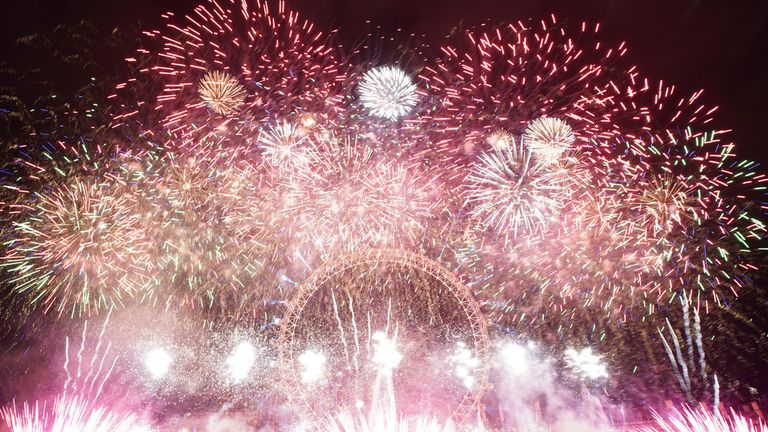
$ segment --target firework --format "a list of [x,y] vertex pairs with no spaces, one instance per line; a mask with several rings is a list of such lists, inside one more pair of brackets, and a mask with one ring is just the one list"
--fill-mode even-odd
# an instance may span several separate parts
[[[337,103],[341,76],[335,51],[323,33],[316,30],[315,26],[287,9],[282,1],[275,5],[265,1],[243,4],[234,0],[208,0],[199,6],[179,24],[173,14],[163,15],[167,22],[163,30],[144,32],[144,43],[135,55],[128,58],[128,62],[146,64],[137,77],[118,85],[114,96],[124,108],[115,121],[125,124],[136,120],[148,128],[155,124],[179,137],[191,136],[200,137],[224,133],[231,139],[248,141],[262,119],[279,119],[284,115],[295,112],[323,111],[328,106]],[[142,87],[146,82],[162,86],[158,93],[146,94]],[[170,143],[178,146],[183,140]],[[149,98],[152,104],[144,103]]]
[[310,153],[310,163],[306,169],[298,171],[296,181],[289,183],[283,196],[285,217],[299,237],[300,244],[310,245],[326,253],[336,251],[355,251],[367,246],[408,245],[419,243],[434,215],[439,199],[439,180],[403,162],[381,158],[364,139],[353,137],[336,138],[332,137],[320,140]]
[[234,382],[241,382],[247,377],[257,358],[257,350],[252,344],[246,341],[244,341],[239,343],[233,352],[226,360],[229,374]]
[[733,411],[722,413],[718,411],[713,412],[704,407],[694,408],[687,407],[673,411],[670,416],[663,416],[659,414],[654,414],[658,426],[640,429],[639,432],[761,432],[768,431],[768,426],[761,420],[752,421]]
[[[425,133],[463,184],[465,207],[480,233],[463,228],[461,239],[475,238],[465,250],[479,255],[482,262],[473,278],[498,293],[504,285],[495,282],[502,272],[510,272],[509,281],[529,279],[541,292],[539,303],[560,308],[575,298],[580,307],[598,305],[610,312],[624,313],[639,304],[648,313],[655,311],[656,303],[677,294],[680,286],[697,286],[705,303],[737,292],[747,277],[748,258],[754,240],[764,237],[763,208],[748,199],[731,200],[735,195],[755,197],[764,194],[764,177],[754,172],[754,164],[732,160],[733,145],[724,140],[723,130],[707,132],[715,109],[701,104],[701,93],[678,98],[673,87],[640,78],[634,68],[622,69],[621,62],[627,47],[593,43],[598,28],[583,24],[573,35],[553,18],[536,23],[524,22],[456,33],[441,48],[443,55],[434,66],[427,65],[419,75],[435,105],[434,110],[421,115]],[[538,176],[522,176],[515,166],[538,168]],[[508,298],[513,288],[505,291],[502,301],[513,305],[517,300]],[[489,228],[493,236],[481,235]],[[517,158],[518,164],[504,163]],[[461,217],[455,225],[467,222]]]
[[489,143],[494,150],[499,151],[503,151],[515,145],[515,140],[514,136],[507,131],[502,129],[498,129],[489,135],[487,139],[488,145]]
[[64,394],[57,397],[50,407],[43,403],[36,402],[33,407],[26,403],[19,409],[15,403],[9,407],[3,408],[0,415],[12,432],[67,432],[71,431],[86,432],[145,432],[149,429],[142,425],[134,414],[120,414],[110,411],[104,407],[95,405],[81,397]]
[[417,102],[416,87],[411,78],[401,69],[395,66],[382,66],[367,71],[359,85],[359,94],[362,105],[374,116],[394,120],[406,115],[413,109]]
[[[112,414],[95,402],[119,362],[107,356],[117,350],[144,391],[129,401],[151,410],[158,423],[205,406],[210,425],[239,408],[322,417],[327,431],[453,431],[468,418],[498,415],[501,427],[566,429],[590,423],[556,416],[574,406],[601,419],[602,410],[591,410],[590,382],[611,383],[604,359],[587,348],[548,358],[530,344],[502,342],[496,354],[494,392],[487,391],[490,350],[487,319],[499,333],[551,331],[567,347],[581,330],[615,366],[620,366],[602,337],[654,318],[644,316],[683,298],[683,344],[668,322],[662,342],[683,393],[693,400],[694,371],[719,400],[719,380],[705,360],[699,311],[727,304],[759,269],[750,254],[765,237],[765,177],[754,163],[736,160],[725,131],[711,129],[715,109],[700,103],[700,93],[678,98],[672,86],[651,82],[623,63],[626,45],[608,46],[595,37],[597,25],[568,30],[554,18],[454,32],[439,49],[440,56],[378,67],[381,57],[351,64],[374,43],[344,50],[278,1],[207,0],[181,20],[168,13],[163,30],[144,32],[139,51],[127,60],[141,68],[108,97],[111,120],[97,127],[113,131],[37,134],[1,177],[4,248],[0,260],[10,304],[28,314],[37,306],[60,315],[87,315],[130,304],[108,343],[104,328],[92,356],[66,346],[64,395],[54,404],[6,408],[1,414],[13,430],[48,430],[61,417],[61,429],[135,431],[135,417]],[[753,428],[740,417],[687,410],[658,423],[663,431]],[[583,398],[564,398],[559,377],[578,376]],[[288,399],[287,406],[271,407],[272,394]],[[551,369],[565,363],[568,373]]]
[[412,432],[454,432],[458,428],[451,422],[440,422],[437,418],[421,417],[392,418],[382,415],[373,414],[368,416],[359,415],[355,415],[347,411],[342,411],[333,416],[329,417],[325,425],[321,430],[325,432],[382,432],[389,431]]
[[[246,287],[252,287],[260,274],[262,260],[268,255],[262,242],[265,220],[262,191],[258,168],[237,151],[228,151],[210,143],[202,143],[193,155],[187,152],[173,152],[147,159],[146,179],[142,194],[142,207],[145,211],[144,228],[152,240],[151,261],[153,269],[151,291],[146,296],[176,303],[193,304],[204,299],[216,298],[225,302],[228,295],[240,292]],[[259,295],[258,291],[248,291]]]
[[686,180],[664,177],[660,178],[652,178],[641,184],[641,190],[632,196],[637,198],[636,211],[641,214],[639,222],[646,232],[652,236],[663,235],[685,226],[686,220],[698,217],[694,212],[698,210],[695,201],[693,188],[686,184]]
[[268,159],[272,166],[283,169],[287,169],[305,166],[308,162],[307,134],[303,126],[287,122],[282,122],[260,134],[259,140],[264,156]]
[[747,261],[754,241],[764,236],[766,227],[759,217],[763,211],[757,203],[749,199],[733,199],[737,196],[758,196],[765,187],[765,177],[755,172],[755,163],[732,160],[732,144],[725,144],[720,132],[687,134],[678,138],[671,136],[672,143],[653,139],[647,143],[635,142],[628,154],[635,162],[616,181],[615,192],[626,194],[624,199],[614,200],[622,219],[616,223],[616,231],[646,250],[642,264],[654,278],[647,279],[660,298],[676,291],[670,288],[672,279],[680,286],[695,286],[698,291],[708,292],[704,302],[721,302],[721,296],[737,292],[749,267]]
[[543,163],[557,163],[562,157],[564,153],[570,149],[575,140],[575,136],[570,126],[564,121],[558,118],[542,117],[532,121],[525,130],[522,139],[523,142],[535,156],[539,160]]
[[140,228],[141,215],[135,211],[136,197],[120,184],[108,179],[103,180],[75,178],[69,182],[42,193],[32,196],[30,202],[20,207],[20,218],[13,223],[14,237],[6,243],[7,251],[2,258],[2,265],[10,274],[11,281],[18,292],[30,294],[31,299],[44,303],[45,307],[63,312],[68,309],[75,313],[122,304],[125,298],[135,295],[146,288],[147,254],[148,240]]
[[547,231],[547,227],[555,220],[566,196],[565,181],[557,173],[531,159],[531,154],[520,144],[512,144],[504,149],[481,154],[467,178],[466,204],[482,228],[490,227],[505,238],[514,238],[520,235],[533,235]]
[[198,91],[202,100],[206,102],[211,110],[219,114],[225,115],[236,111],[243,103],[245,99],[245,91],[242,85],[232,76],[225,72],[215,71],[207,73],[201,80],[198,86]]
[[593,353],[591,348],[589,347],[580,350],[570,349],[566,350],[565,354],[566,362],[573,371],[579,375],[587,379],[594,380],[607,377],[608,375],[606,366],[602,361],[601,357]]

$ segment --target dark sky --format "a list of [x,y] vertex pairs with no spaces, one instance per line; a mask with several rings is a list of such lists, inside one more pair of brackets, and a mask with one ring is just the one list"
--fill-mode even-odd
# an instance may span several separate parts
[[[704,87],[706,103],[720,105],[718,128],[733,128],[740,155],[768,163],[768,141],[763,137],[764,127],[768,126],[768,79],[768,0],[356,0],[288,0],[289,7],[312,19],[323,28],[338,28],[343,38],[349,41],[359,41],[365,20],[370,20],[388,29],[402,28],[407,32],[426,34],[428,41],[439,41],[448,30],[461,22],[469,26],[488,20],[496,22],[545,17],[554,12],[561,20],[601,22],[606,41],[629,41],[631,60],[648,76],[674,83],[688,93]],[[21,35],[50,29],[57,24],[87,20],[107,30],[117,26],[142,22],[152,29],[158,25],[160,13],[169,10],[182,14],[192,9],[197,1],[169,0],[22,0],[4,4],[0,20],[0,34],[4,47]]]

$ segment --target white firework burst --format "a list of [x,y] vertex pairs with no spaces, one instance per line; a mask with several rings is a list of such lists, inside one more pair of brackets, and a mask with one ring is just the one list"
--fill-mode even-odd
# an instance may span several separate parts
[[513,136],[507,131],[502,129],[498,129],[489,135],[487,139],[488,144],[490,144],[493,149],[499,151],[510,147],[510,146],[515,144],[515,140]]
[[565,360],[569,367],[578,375],[583,378],[590,380],[595,380],[608,377],[607,366],[603,361],[601,356],[594,354],[590,346],[581,350],[569,349],[565,351]]
[[534,120],[529,124],[524,133],[522,138],[523,142],[538,160],[543,163],[555,163],[559,161],[564,153],[570,149],[575,140],[575,136],[571,127],[564,121],[558,118],[548,117],[541,117]]
[[516,238],[519,234],[543,232],[549,223],[556,215],[564,198],[567,181],[564,177],[531,159],[531,154],[520,144],[512,144],[508,148],[484,153],[479,156],[479,160],[472,169],[467,179],[466,204],[481,227],[494,229],[498,233],[508,237]]
[[272,165],[281,169],[285,169],[300,166],[307,163],[307,152],[304,144],[308,138],[304,127],[288,122],[282,122],[270,128],[262,133],[259,138],[260,145],[264,151],[266,157]]
[[245,89],[235,77],[225,72],[219,71],[209,71],[200,81],[198,87],[198,91],[201,98],[214,112],[224,115],[229,114],[237,110],[244,103],[246,94]]
[[395,66],[382,66],[370,70],[366,72],[359,86],[359,95],[362,104],[373,116],[395,120],[406,115],[413,109],[417,102],[416,86],[408,75],[401,69]]

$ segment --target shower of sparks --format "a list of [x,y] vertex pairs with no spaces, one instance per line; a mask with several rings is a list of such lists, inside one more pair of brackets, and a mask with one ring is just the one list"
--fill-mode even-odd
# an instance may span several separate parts
[[713,412],[705,407],[694,408],[685,407],[673,411],[668,417],[656,413],[655,418],[657,426],[640,429],[636,432],[768,432],[768,426],[762,419],[749,419],[733,411],[726,413],[718,411]]
[[153,379],[160,379],[167,375],[173,362],[173,357],[163,348],[154,348],[146,353],[144,359],[144,365],[150,375]]
[[229,375],[234,382],[241,382],[247,378],[257,358],[257,350],[252,344],[246,341],[244,341],[239,343],[231,354],[226,360]]
[[565,351],[565,358],[568,365],[574,372],[583,377],[590,380],[595,380],[608,377],[607,365],[603,362],[601,357],[593,353],[591,348],[588,347],[581,350],[569,349]]
[[327,361],[327,357],[322,352],[310,350],[306,350],[297,358],[301,366],[301,381],[306,384],[311,384],[320,381],[325,373],[325,368]]
[[18,407],[14,404],[1,410],[0,415],[12,432],[145,432],[149,430],[139,422],[138,418],[132,414],[118,414],[100,406],[94,406],[85,399],[79,396],[61,395],[55,399],[50,406],[43,403],[35,403],[33,407],[28,404]]

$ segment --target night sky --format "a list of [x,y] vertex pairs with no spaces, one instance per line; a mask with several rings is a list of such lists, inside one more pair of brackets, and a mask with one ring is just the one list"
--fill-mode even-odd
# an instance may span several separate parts
[[[400,28],[406,33],[424,34],[428,42],[437,42],[456,25],[472,26],[486,21],[503,22],[546,17],[553,13],[561,20],[577,24],[584,20],[602,23],[603,38],[608,42],[628,41],[630,50],[629,58],[646,76],[676,84],[685,94],[705,88],[705,102],[720,106],[717,127],[733,129],[738,155],[768,163],[768,147],[763,136],[768,114],[768,86],[768,0],[429,0],[288,0],[289,6],[324,29],[337,28],[344,43],[359,41],[369,27],[364,24],[367,19],[380,25],[384,34]],[[49,31],[58,24],[87,20],[106,32],[117,26],[141,24],[148,28],[157,28],[162,12],[170,10],[179,15],[189,11],[199,2],[186,0],[131,0],[127,1],[69,0],[25,0],[6,4],[0,18],[0,35],[5,53],[16,38],[30,33]]]

